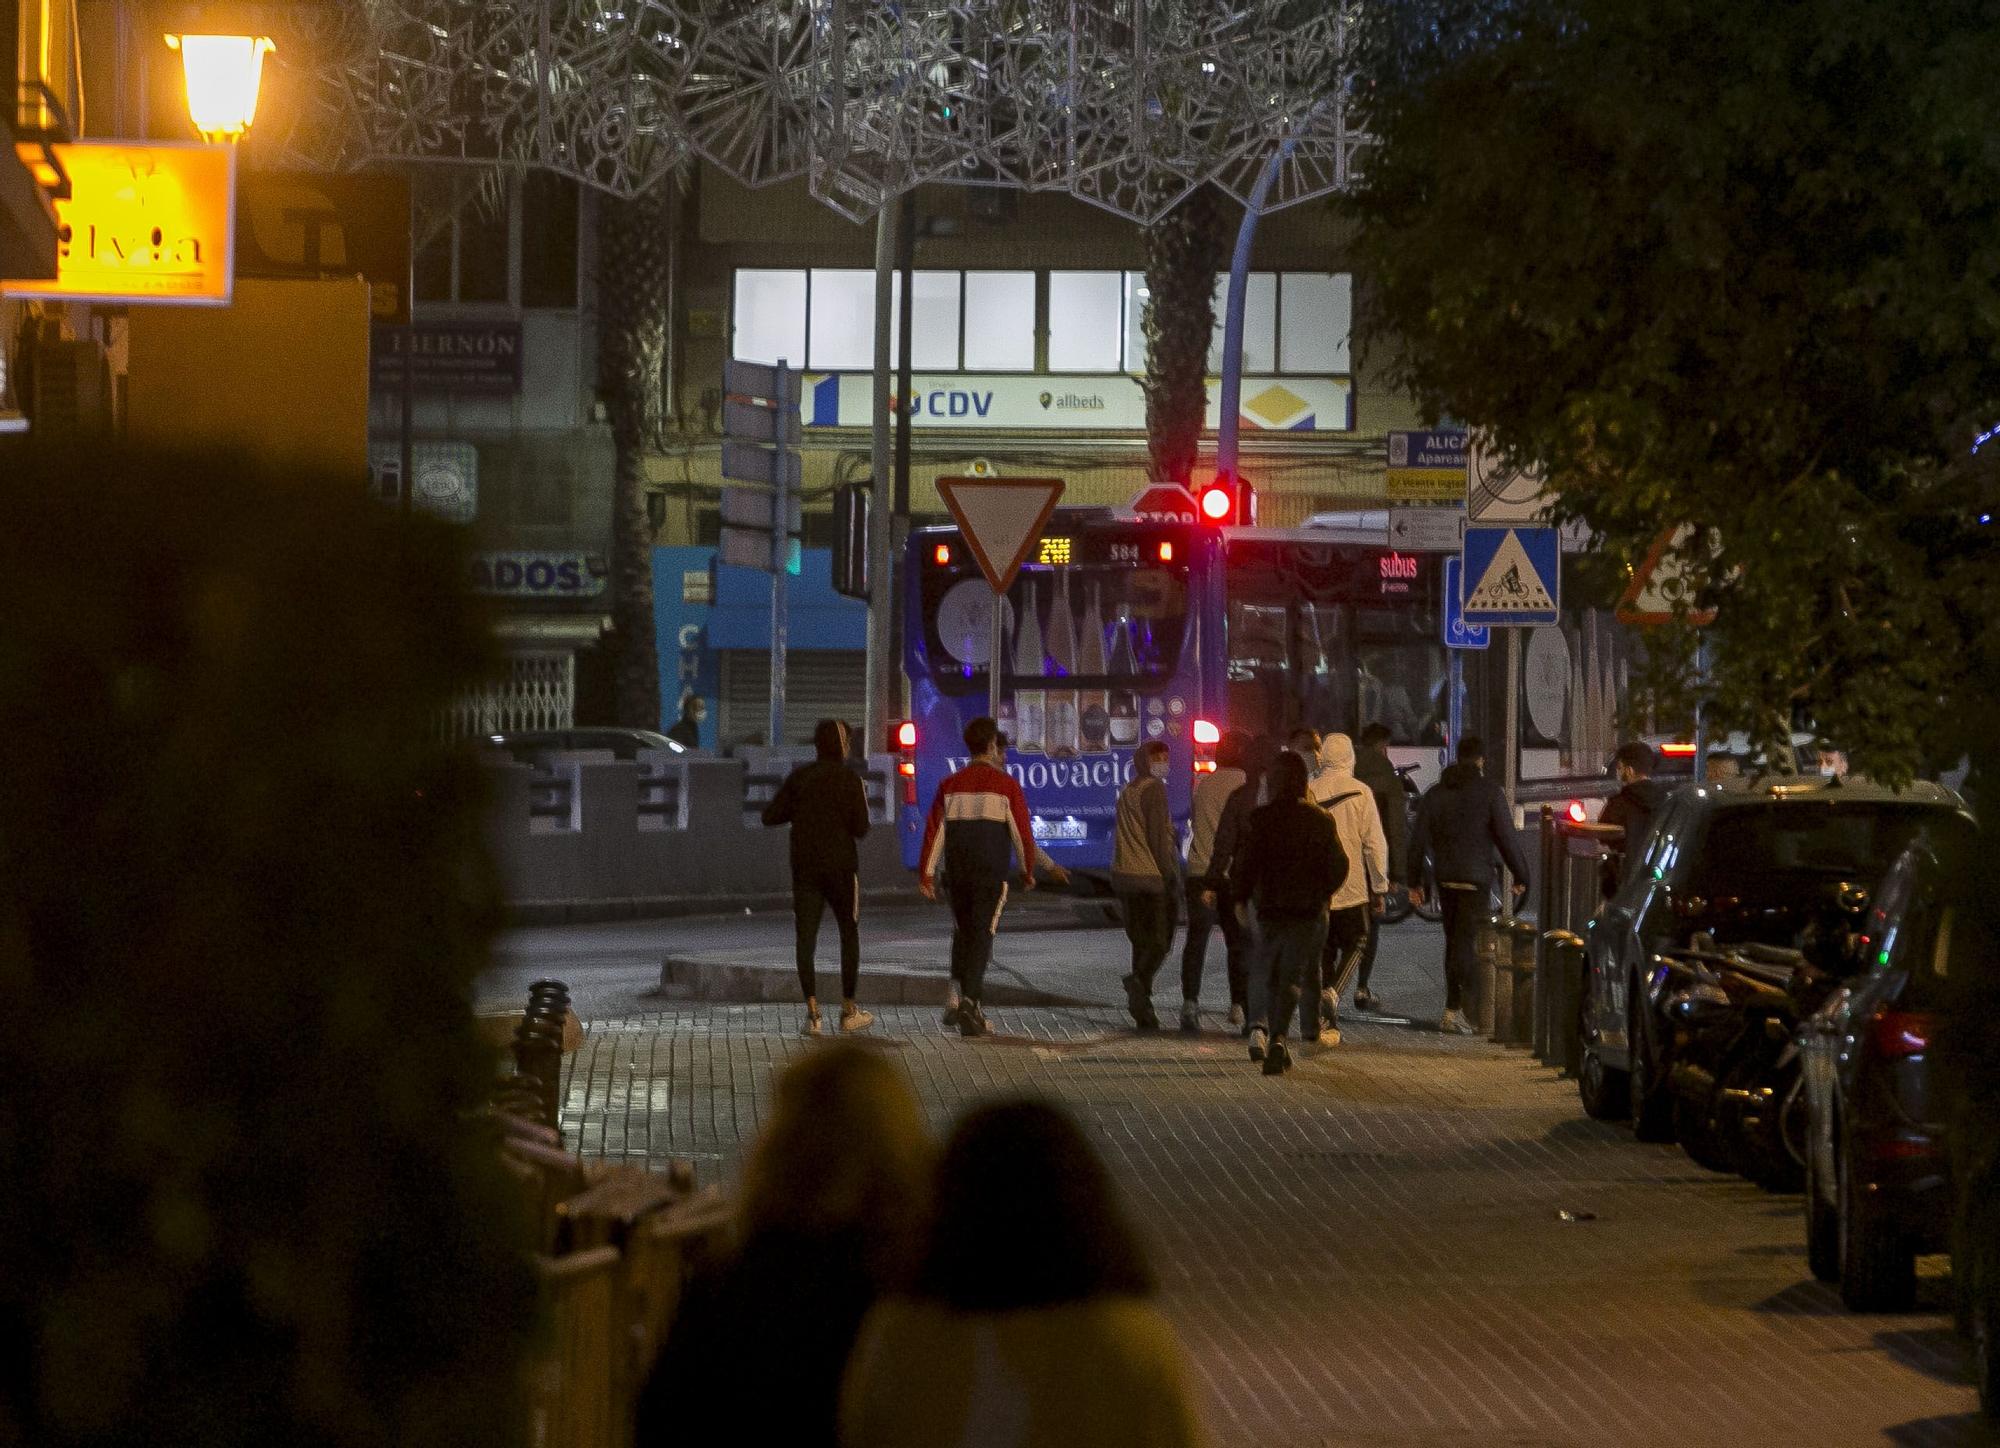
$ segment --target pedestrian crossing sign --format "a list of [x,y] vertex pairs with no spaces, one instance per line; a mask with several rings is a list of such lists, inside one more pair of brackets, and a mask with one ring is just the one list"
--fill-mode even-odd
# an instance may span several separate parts
[[1560,547],[1558,529],[1546,527],[1470,527],[1464,533],[1462,578],[1464,582],[1463,621],[1468,625],[1501,626],[1534,626],[1558,623],[1560,614]]

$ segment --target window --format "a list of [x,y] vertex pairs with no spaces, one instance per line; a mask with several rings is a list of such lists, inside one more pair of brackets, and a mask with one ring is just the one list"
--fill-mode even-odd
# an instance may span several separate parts
[[[960,369],[961,278],[957,271],[918,270],[912,273],[912,368],[921,371],[954,371]],[[901,295],[901,274],[892,277],[891,300],[892,316],[900,317]],[[900,366],[900,330],[892,325],[890,348],[890,366]],[[870,353],[872,359],[872,318]]]
[[521,306],[531,308],[574,309],[578,303],[578,254],[579,190],[575,180],[535,170],[522,182]]
[[964,318],[963,361],[969,371],[1033,371],[1035,367],[1036,277],[1032,271],[969,271],[964,274]]
[[[1074,688],[1118,690],[1121,684],[1140,692],[1164,687],[1178,665],[1188,620],[1185,568],[1092,564],[1049,568],[1030,566],[1019,574],[1008,595],[1007,678],[1068,680]],[[991,592],[974,566],[925,572],[922,585],[932,677],[946,694],[956,695],[984,691],[990,642]]]
[[1281,276],[1278,297],[1281,321],[1278,370],[1293,374],[1346,374],[1350,371],[1351,277],[1346,274],[1291,272]]
[[1120,272],[1052,271],[1049,275],[1049,336],[1048,369],[1053,372],[1115,372],[1121,369],[1121,341],[1123,337],[1123,280]]
[[872,365],[874,325],[874,273],[863,269],[814,269],[809,276],[809,329],[804,350],[795,356],[808,357],[810,367],[819,370],[868,370]]
[[[1248,375],[1267,374],[1277,371],[1276,347],[1277,327],[1277,275],[1269,272],[1252,272],[1247,276],[1242,341],[1242,371]],[[1218,275],[1215,293],[1215,325],[1210,347],[1208,366],[1213,375],[1222,371],[1228,296],[1228,276]]]
[[736,273],[733,312],[733,354],[736,358],[773,364],[781,360],[800,366],[806,360],[807,274],[803,269],[739,269]]
[[509,271],[511,208],[509,201],[491,207],[485,197],[464,201],[420,249],[413,266],[414,299],[419,302],[504,303],[510,302]]

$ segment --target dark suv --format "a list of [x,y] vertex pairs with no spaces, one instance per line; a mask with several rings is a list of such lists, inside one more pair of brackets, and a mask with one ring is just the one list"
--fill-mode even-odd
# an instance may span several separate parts
[[1655,816],[1640,861],[1587,928],[1581,1095],[1587,1113],[1602,1120],[1628,1116],[1642,1140],[1672,1139],[1667,1032],[1653,998],[1665,975],[1656,956],[1705,934],[1718,946],[1747,943],[1786,947],[1801,946],[1842,884],[1868,884],[1880,878],[1927,822],[1967,817],[1959,798],[1934,784],[1918,783],[1898,792],[1853,778],[1786,776],[1682,787]]
[[1907,1309],[1915,1295],[1915,1256],[1947,1249],[1952,1205],[1943,1093],[1932,1077],[1931,1048],[1946,1008],[1947,986],[1965,972],[1994,969],[1990,943],[1973,939],[1966,874],[1973,832],[1968,825],[1930,830],[1905,850],[1881,882],[1869,910],[1856,972],[1802,1025],[1803,1077],[1807,1107],[1805,1212],[1810,1266],[1820,1280],[1839,1281],[1845,1305],[1859,1311]]

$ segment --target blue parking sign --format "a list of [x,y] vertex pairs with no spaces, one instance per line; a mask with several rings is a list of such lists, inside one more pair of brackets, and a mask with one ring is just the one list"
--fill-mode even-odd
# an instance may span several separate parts
[[1467,625],[1463,618],[1462,595],[1462,559],[1456,555],[1444,558],[1443,600],[1441,613],[1443,642],[1448,648],[1465,649],[1484,649],[1490,646],[1490,632],[1487,628]]

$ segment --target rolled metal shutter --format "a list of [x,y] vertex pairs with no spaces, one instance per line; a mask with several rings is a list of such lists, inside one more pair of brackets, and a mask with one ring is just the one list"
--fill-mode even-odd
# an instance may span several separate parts
[[[866,654],[861,651],[829,650],[794,650],[787,655],[785,739],[776,742],[787,747],[809,745],[815,723],[822,718],[844,719],[853,730],[861,730],[865,713]],[[759,649],[721,652],[721,712],[719,738],[724,748],[763,739],[769,719],[769,654]]]

